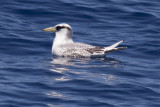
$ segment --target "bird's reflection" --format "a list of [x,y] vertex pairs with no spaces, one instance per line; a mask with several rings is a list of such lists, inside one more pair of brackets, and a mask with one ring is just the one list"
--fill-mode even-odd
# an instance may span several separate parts
[[[117,77],[117,76],[103,72],[103,70],[106,71],[105,70],[107,71],[108,68],[118,68],[121,62],[113,58],[103,57],[105,58],[78,58],[60,57],[53,57],[53,58],[50,65],[51,65],[50,71],[62,74],[61,76],[56,76],[51,79],[52,83],[55,84],[59,83],[58,84],[62,83],[62,84],[58,86],[54,85],[54,87],[62,87],[63,90],[64,84],[65,83],[70,83],[71,80],[72,84],[78,85],[77,84],[76,82],[77,80],[92,81],[92,83],[96,83],[107,84],[107,85],[112,84],[116,84],[117,81],[119,81]],[[72,95],[64,93],[61,91],[55,89],[50,92],[46,94],[51,97],[56,98],[65,99],[72,98]],[[72,88],[73,85],[67,85],[67,87]],[[49,104],[50,107],[54,107],[54,105],[53,104]],[[82,86],[79,86],[76,88],[80,87]],[[75,80],[75,84],[74,82]],[[75,99],[74,97],[73,99]]]
[[52,61],[51,62],[51,66],[50,71],[62,74],[66,74],[60,77],[54,78],[56,81],[67,81],[71,79],[70,76],[70,74],[75,75],[79,74],[80,75],[89,75],[95,77],[97,77],[94,75],[98,75],[100,74],[96,74],[89,71],[92,71],[96,69],[102,70],[102,69],[104,70],[108,68],[118,68],[120,64],[119,65],[120,61],[116,60],[113,58],[107,58],[109,57],[101,58],[77,58],[61,57],[53,57]]
[[[55,66],[53,67],[57,66],[58,68],[58,65],[69,66],[82,66],[82,64],[84,68],[85,66],[89,67],[87,66],[94,67],[99,67],[104,66],[113,67],[117,67],[115,66],[111,66],[117,64],[118,64],[121,62],[117,60],[116,59],[107,57],[97,58],[78,58],[62,57],[52,57],[51,66]],[[97,66],[98,61],[99,62],[104,62],[103,63],[103,64],[101,63],[101,65],[98,64]]]

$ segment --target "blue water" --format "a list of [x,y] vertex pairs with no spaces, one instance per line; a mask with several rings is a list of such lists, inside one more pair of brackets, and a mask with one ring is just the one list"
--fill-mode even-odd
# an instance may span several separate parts
[[[160,0],[77,0],[76,1],[70,0],[0,0],[0,15],[0,107],[160,107],[160,26]],[[52,58],[51,51],[52,41],[54,37],[54,34],[41,31],[45,28],[64,22],[69,24],[72,26],[74,34],[74,41],[87,43],[98,46],[107,46],[121,40],[126,40],[121,46],[127,46],[128,49],[110,53],[104,58],[73,58]]]

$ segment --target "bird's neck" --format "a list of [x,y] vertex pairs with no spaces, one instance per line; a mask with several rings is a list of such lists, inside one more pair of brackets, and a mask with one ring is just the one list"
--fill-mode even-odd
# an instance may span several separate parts
[[72,33],[73,32],[69,31],[63,30],[65,31],[57,32],[56,31],[56,35],[55,38],[53,42],[53,46],[56,46],[68,43],[73,43],[72,37]]

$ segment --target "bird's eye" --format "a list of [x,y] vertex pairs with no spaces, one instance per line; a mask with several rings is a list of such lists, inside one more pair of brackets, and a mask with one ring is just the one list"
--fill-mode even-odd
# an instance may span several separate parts
[[58,32],[61,28],[61,26],[57,26],[56,29]]

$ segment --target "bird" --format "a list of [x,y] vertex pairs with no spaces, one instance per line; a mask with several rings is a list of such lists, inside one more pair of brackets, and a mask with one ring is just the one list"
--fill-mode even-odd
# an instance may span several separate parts
[[73,36],[73,34],[72,29],[70,25],[66,23],[60,23],[62,24],[58,24],[52,27],[50,27],[43,29],[43,31],[52,32],[56,33],[55,34],[55,37],[53,41],[52,48],[52,55],[66,57],[98,57],[103,57],[108,53],[110,52],[120,50],[128,48],[126,47],[116,47],[123,42],[125,41],[123,40],[122,40],[112,45],[104,47],[102,46],[96,46],[84,43],[78,42],[74,42],[72,38]]

